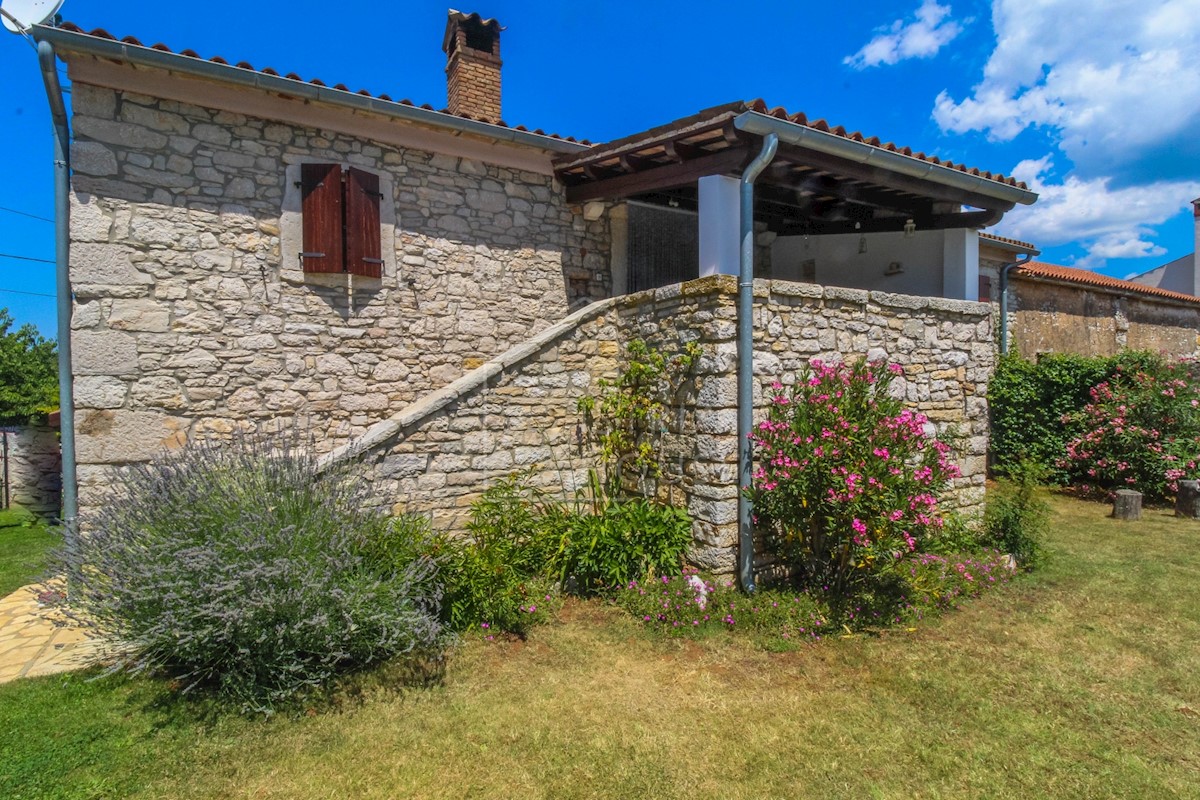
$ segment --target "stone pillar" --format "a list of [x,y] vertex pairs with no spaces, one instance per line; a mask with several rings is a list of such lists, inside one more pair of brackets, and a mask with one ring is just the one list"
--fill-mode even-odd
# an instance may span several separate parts
[[740,267],[740,206],[739,179],[727,176],[714,175],[700,178],[698,184],[699,214],[699,277],[723,274],[738,276]]
[[944,298],[974,301],[978,301],[979,263],[978,232],[973,229],[949,229],[944,232],[943,285],[943,294]]

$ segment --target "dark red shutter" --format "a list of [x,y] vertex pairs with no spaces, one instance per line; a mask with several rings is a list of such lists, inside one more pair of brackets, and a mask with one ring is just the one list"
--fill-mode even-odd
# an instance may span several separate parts
[[340,165],[322,164],[303,164],[301,175],[303,231],[302,263],[305,272],[320,273],[339,273],[344,271],[342,192],[341,169]]
[[354,168],[349,168],[346,183],[346,249],[347,253],[346,270],[352,274],[375,278],[382,277],[381,227],[380,212],[380,181],[377,175]]

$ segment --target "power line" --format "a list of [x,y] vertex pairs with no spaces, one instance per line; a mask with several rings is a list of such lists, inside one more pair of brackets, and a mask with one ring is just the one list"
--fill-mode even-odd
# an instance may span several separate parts
[[52,298],[56,298],[56,295],[43,293],[33,292],[0,288],[0,292],[32,296]]
[[0,211],[11,213],[38,220],[53,223],[53,219],[48,218],[25,212],[18,210],[0,206]]
[[0,258],[7,258],[11,259],[36,262],[50,264],[56,264],[54,260],[32,257],[17,255],[2,253],[0,253]]

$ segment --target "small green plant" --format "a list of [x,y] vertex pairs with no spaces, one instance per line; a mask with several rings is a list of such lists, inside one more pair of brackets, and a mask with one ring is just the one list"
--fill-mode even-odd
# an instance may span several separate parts
[[630,581],[660,574],[673,574],[679,570],[683,553],[692,540],[691,521],[685,509],[655,503],[643,497],[611,502],[595,514],[569,514],[560,519],[561,536],[555,559],[556,570],[562,579],[583,593],[603,591],[626,585]]
[[563,517],[561,509],[529,483],[530,472],[521,472],[495,482],[473,503],[466,538],[439,537],[434,553],[440,564],[446,587],[445,618],[450,628],[459,632],[476,629],[524,633],[530,625],[545,621],[557,591],[547,576],[548,566],[553,556],[552,521]]
[[185,690],[208,689],[249,709],[265,711],[327,683],[336,674],[404,654],[437,649],[441,635],[437,565],[423,553],[418,529],[394,524],[371,506],[366,483],[352,468],[321,471],[311,447],[288,437],[237,437],[233,441],[196,444],[118,473],[110,496],[85,521],[85,530],[58,559],[68,575],[69,602],[82,621],[131,649],[119,665],[126,669],[163,671],[180,682]]
[[1009,472],[1012,477],[1000,479],[997,487],[988,497],[984,519],[984,535],[988,545],[1013,556],[1020,568],[1031,571],[1041,562],[1043,555],[1041,543],[1049,521],[1049,506],[1037,493],[1038,486],[1045,479],[1046,471],[1035,462],[1023,462]]
[[696,342],[685,343],[678,354],[670,357],[641,339],[633,339],[626,347],[626,363],[615,381],[601,380],[599,396],[586,395],[577,402],[591,442],[596,448],[603,475],[602,489],[606,496],[616,498],[629,495],[654,496],[657,481],[663,477],[663,439],[670,427],[669,409],[702,349]]

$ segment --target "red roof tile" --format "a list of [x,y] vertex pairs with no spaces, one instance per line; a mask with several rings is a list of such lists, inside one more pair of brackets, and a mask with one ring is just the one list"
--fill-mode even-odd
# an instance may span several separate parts
[[1092,271],[1037,262],[1029,262],[1014,271],[1014,277],[1022,278],[1054,280],[1106,289],[1112,289],[1130,293],[1200,305],[1200,297],[1181,293],[1102,275]]
[[[66,31],[150,49],[205,61],[198,53],[190,49],[175,51],[161,43],[146,45],[136,38],[129,36],[120,39],[99,27],[88,32],[74,23],[64,22],[56,27]],[[331,88],[380,100],[417,107],[412,101],[407,99],[395,101],[386,94],[373,95],[365,89],[354,92],[341,83],[331,87],[315,77],[306,81],[294,72],[282,76],[287,79],[306,83],[319,87]],[[523,125],[511,126],[504,121],[492,122],[482,116],[474,116],[464,113],[455,114],[446,109],[436,109],[430,104],[421,104],[420,108],[451,116],[526,132],[530,130]],[[238,61],[234,67],[280,78],[280,73],[271,67],[256,68],[245,61]],[[588,140],[545,132],[541,129],[535,129],[532,133],[568,142],[590,145]],[[205,60],[213,63],[230,66],[230,62],[220,56],[214,56]]]
[[1037,247],[1030,243],[1010,238],[999,236],[981,231],[979,234],[980,238],[1014,246],[1029,250],[1036,251]]
[[907,147],[900,148],[891,142],[884,143],[877,137],[867,137],[859,131],[849,132],[840,125],[833,128],[822,118],[811,122],[803,112],[790,113],[782,106],[770,107],[763,99],[755,99],[746,102],[746,110],[751,110],[817,130],[867,144],[876,147],[986,179],[1027,190],[1026,184],[1004,174],[982,171],[949,161],[944,161],[935,156],[913,151]]

